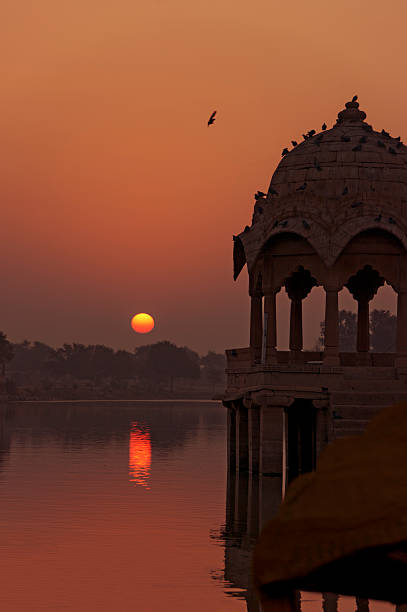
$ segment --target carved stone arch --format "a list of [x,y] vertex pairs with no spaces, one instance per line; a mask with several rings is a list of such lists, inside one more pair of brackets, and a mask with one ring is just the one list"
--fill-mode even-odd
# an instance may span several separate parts
[[303,300],[311,292],[312,288],[318,285],[317,280],[312,275],[310,271],[306,269],[300,264],[295,271],[290,276],[286,277],[283,284],[291,301],[296,299]]
[[352,240],[359,235],[370,230],[378,230],[393,236],[400,242],[407,253],[407,229],[403,220],[399,220],[395,216],[393,217],[379,213],[348,219],[338,226],[334,236],[331,240],[329,255],[327,263],[330,267],[334,264]]
[[338,281],[339,286],[343,287],[351,276],[356,274],[365,267],[369,266],[376,270],[393,289],[397,291],[401,270],[402,263],[401,262],[405,252],[403,244],[396,236],[385,229],[376,227],[367,229],[353,236],[342,251],[340,255],[331,269],[334,273]]

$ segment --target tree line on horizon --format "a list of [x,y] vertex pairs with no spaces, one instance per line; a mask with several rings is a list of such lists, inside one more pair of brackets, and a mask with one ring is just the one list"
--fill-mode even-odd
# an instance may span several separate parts
[[88,380],[97,385],[108,379],[123,383],[128,380],[137,381],[139,388],[152,391],[165,388],[173,393],[175,380],[182,379],[204,382],[212,387],[223,381],[226,364],[224,355],[211,351],[202,356],[187,347],[180,347],[168,341],[163,341],[139,347],[132,352],[124,350],[115,350],[104,345],[86,345],[78,343],[66,344],[56,349],[44,343],[37,341],[31,342],[27,340],[20,343],[10,343],[4,333],[0,332],[0,362],[4,372],[7,364],[7,377],[18,386],[26,384],[39,384],[52,386],[52,381],[67,379],[82,381]]

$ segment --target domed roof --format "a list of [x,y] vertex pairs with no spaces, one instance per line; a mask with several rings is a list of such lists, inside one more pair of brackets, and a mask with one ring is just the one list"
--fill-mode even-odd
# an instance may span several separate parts
[[235,241],[235,278],[246,261],[250,269],[266,241],[275,234],[283,232],[293,232],[301,235],[309,241],[327,265],[332,265],[351,238],[360,232],[375,227],[385,229],[398,237],[407,249],[407,148],[401,141],[400,137],[394,138],[386,130],[376,131],[365,120],[367,115],[360,110],[356,97],[339,113],[335,126],[317,133],[313,130],[303,135],[303,141],[291,149],[283,151],[283,158],[273,174],[267,196],[256,196],[252,227],[247,226]]

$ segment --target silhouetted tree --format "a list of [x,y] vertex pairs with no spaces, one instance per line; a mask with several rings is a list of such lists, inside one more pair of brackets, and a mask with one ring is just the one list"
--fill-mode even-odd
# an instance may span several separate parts
[[[370,346],[372,351],[377,352],[396,352],[396,347],[397,316],[393,315],[387,310],[382,310],[374,309],[370,314]],[[339,313],[339,350],[342,352],[352,352],[356,350],[357,325],[357,314],[347,310],[341,310]],[[324,345],[324,339],[325,325],[322,321],[320,324],[321,330],[318,341],[317,347],[320,351]]]
[[391,314],[389,310],[382,310],[374,309],[370,315],[370,343],[372,351],[377,352],[396,352],[397,317]]
[[[357,322],[357,318],[356,314],[348,310],[341,309],[338,314],[339,332],[339,352],[352,352],[356,350]],[[320,321],[320,334],[316,348],[319,350],[323,350],[324,346],[325,326],[325,321]]]
[[162,341],[155,344],[139,347],[136,351],[136,359],[138,368],[141,376],[153,382],[159,383],[168,382],[171,393],[173,390],[174,378],[185,378],[198,379],[200,374],[199,359],[198,354],[185,347],[178,347],[168,341]]
[[0,365],[3,378],[5,376],[6,364],[12,360],[14,354],[12,344],[8,340],[6,335],[2,332],[0,332]]
[[202,374],[204,379],[205,379],[213,385],[213,390],[215,390],[215,385],[222,383],[225,379],[226,359],[224,354],[215,353],[214,351],[209,351],[205,356],[201,357]]

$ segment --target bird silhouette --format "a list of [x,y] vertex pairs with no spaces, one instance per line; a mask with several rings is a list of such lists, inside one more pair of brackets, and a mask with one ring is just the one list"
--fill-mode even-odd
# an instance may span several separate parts
[[350,137],[343,135],[341,137],[341,141],[346,142],[350,142],[351,138],[350,140]]
[[305,182],[295,190],[299,191],[304,190],[305,190],[307,186],[307,183]]
[[250,231],[250,227],[246,225],[244,229],[244,233],[246,233]]
[[291,142],[293,147],[295,147],[299,144],[294,140],[292,140]]
[[281,155],[284,156],[288,154],[289,152],[288,148],[284,148]]
[[362,145],[360,144],[352,148],[352,151],[361,151],[362,149]]
[[308,222],[307,221],[303,219],[302,222],[304,228],[306,229],[310,229],[310,226]]
[[215,116],[217,111],[215,111],[217,110],[213,111],[208,121],[207,125],[209,126],[213,124],[215,120]]
[[391,154],[396,155],[397,153],[397,152],[394,148],[390,147],[389,146],[388,150]]
[[323,132],[324,131],[328,128],[327,127],[326,123],[323,123],[322,128]]
[[388,137],[390,137],[390,134],[388,132],[383,129],[382,128],[381,133],[382,135]]
[[382,216],[380,213],[379,215],[375,217],[374,221],[376,222],[380,222],[382,218]]
[[349,187],[345,186],[342,192],[343,197],[344,196],[348,194],[348,188]]
[[307,140],[309,137],[307,134],[302,134],[304,140]]
[[352,102],[356,102],[358,98],[357,94],[356,96],[355,94],[352,99]]
[[307,133],[308,137],[310,137],[315,136],[313,135],[317,132],[313,129],[311,130]]
[[257,192],[254,196],[255,199],[258,200],[266,197],[266,195],[265,193],[261,191],[257,191]]
[[270,188],[269,193],[272,195],[278,195],[278,190],[277,192],[274,188]]
[[364,202],[355,202],[351,204],[351,208],[356,208],[364,204],[362,203]]
[[385,148],[385,144],[382,141],[378,140],[377,143],[378,146],[382,148]]

